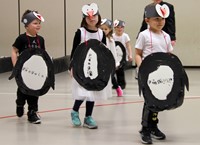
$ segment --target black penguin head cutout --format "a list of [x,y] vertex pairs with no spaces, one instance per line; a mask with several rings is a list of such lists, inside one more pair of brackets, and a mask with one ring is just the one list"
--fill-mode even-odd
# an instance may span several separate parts
[[25,94],[33,96],[40,96],[46,94],[50,88],[51,86],[54,90],[54,84],[55,80],[54,75],[54,69],[53,64],[51,59],[47,53],[44,49],[37,49],[33,48],[35,49],[27,49],[21,53],[13,70],[12,75],[8,78],[11,79],[15,77],[16,82],[20,90]]
[[113,25],[111,20],[107,19],[102,19],[101,21],[101,25],[105,25],[104,24],[108,26],[108,27],[112,29]]
[[32,11],[28,13],[29,14],[24,15],[22,19],[22,23],[26,26],[28,26],[28,24],[30,24],[33,20],[37,19],[41,21],[42,22],[44,22],[44,19],[41,14],[36,13],[35,11]]
[[158,17],[167,18],[169,16],[170,12],[169,7],[165,4],[162,5],[158,4],[150,4],[146,6],[145,9],[145,18]]
[[88,43],[82,43],[77,47],[72,59],[71,64],[71,65],[73,69],[73,76],[78,83],[83,87],[88,90],[100,91],[106,87],[112,73],[114,73],[115,69],[115,61],[113,56],[110,50],[101,42],[95,39],[91,39],[86,42]]
[[139,69],[138,77],[139,89],[139,93],[143,93],[144,98],[148,108],[153,111],[161,111],[165,110],[174,109],[182,105],[184,99],[184,95],[185,85],[188,90],[189,88],[189,83],[187,75],[178,57],[172,54],[164,53],[154,53],[150,55],[149,55],[143,60],[141,65]]
[[115,45],[117,58],[117,62],[121,63],[120,64],[119,67],[124,67],[126,63],[126,50],[124,46],[121,42],[117,41],[115,41]]
[[97,4],[95,3],[90,3],[92,4],[84,5],[82,8],[83,17],[87,17],[92,18],[92,16],[97,15],[99,14],[99,10]]
[[117,26],[124,27],[125,27],[125,22],[121,20],[117,20],[117,18],[114,22],[114,27],[119,27]]

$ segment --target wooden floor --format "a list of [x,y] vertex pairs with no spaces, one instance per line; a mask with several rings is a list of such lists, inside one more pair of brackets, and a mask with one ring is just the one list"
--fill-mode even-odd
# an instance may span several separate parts
[[[140,145],[141,143],[138,131],[140,130],[141,114],[143,103],[143,98],[138,96],[138,89],[137,82],[134,78],[134,68],[126,71],[127,88],[124,91],[124,97],[116,97],[116,93],[113,89],[113,97],[106,101],[96,102],[96,105],[94,109],[93,116],[98,124],[99,128],[95,130],[91,130],[83,127],[75,128],[71,125],[70,111],[73,104],[73,100],[71,96],[71,79],[68,73],[64,72],[56,75],[56,90],[51,90],[44,96],[40,97],[39,104],[39,109],[42,120],[42,124],[37,125],[35,124],[30,124],[27,120],[27,116],[25,115],[21,118],[16,117],[15,111],[16,107],[15,101],[16,97],[16,89],[17,87],[14,79],[9,82],[8,78],[11,72],[0,74],[0,139],[0,145]],[[167,138],[165,141],[159,141],[153,140],[154,145],[200,145],[200,73],[200,69],[186,69],[190,82],[190,91],[186,93],[185,100],[182,106],[174,110],[166,111],[159,113],[159,128],[166,134]],[[85,103],[80,110],[80,117],[83,122],[85,112]]]

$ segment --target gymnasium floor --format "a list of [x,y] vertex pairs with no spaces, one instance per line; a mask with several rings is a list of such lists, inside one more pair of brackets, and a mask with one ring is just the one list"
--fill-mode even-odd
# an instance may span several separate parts
[[[68,73],[64,72],[56,75],[56,90],[51,90],[44,96],[40,97],[39,104],[40,115],[43,123],[38,125],[34,124],[30,124],[27,120],[27,116],[25,115],[21,118],[16,117],[15,112],[16,107],[15,103],[16,95],[16,89],[17,87],[14,79],[9,82],[8,78],[11,72],[0,74],[0,140],[0,144],[5,145],[112,145],[141,145],[140,138],[138,131],[140,130],[141,113],[143,104],[143,98],[138,96],[138,91],[137,82],[134,78],[134,68],[126,71],[127,88],[124,91],[124,97],[116,97],[116,93],[113,89],[113,97],[106,101],[96,102],[96,105],[94,109],[93,116],[97,122],[99,128],[95,130],[91,130],[83,127],[75,128],[71,125],[70,111],[73,104],[73,101],[71,97],[71,79]],[[154,145],[200,145],[200,82],[199,69],[186,69],[190,82],[190,91],[186,93],[185,100],[182,106],[174,110],[166,111],[160,113],[159,116],[160,121],[159,128],[166,134],[167,138],[165,141],[159,141],[153,140]],[[85,111],[84,104],[80,110],[80,117],[83,121]]]

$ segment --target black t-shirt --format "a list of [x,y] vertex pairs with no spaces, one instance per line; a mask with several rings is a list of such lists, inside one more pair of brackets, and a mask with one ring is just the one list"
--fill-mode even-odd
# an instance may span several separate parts
[[45,49],[45,42],[43,37],[39,35],[38,35],[35,37],[31,37],[26,35],[26,33],[19,35],[16,39],[13,45],[12,46],[18,49],[20,55],[25,49],[30,48],[38,48]]

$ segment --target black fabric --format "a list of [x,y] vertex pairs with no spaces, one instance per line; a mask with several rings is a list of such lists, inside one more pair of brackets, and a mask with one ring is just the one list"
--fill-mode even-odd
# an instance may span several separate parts
[[126,49],[123,44],[119,41],[115,41],[115,46],[117,47],[118,45],[119,49],[120,47],[123,54],[122,55],[122,60],[121,58],[119,68],[124,67],[125,67],[126,63]]
[[83,100],[75,100],[73,108],[74,111],[79,112],[79,109],[80,107],[83,102]]
[[53,59],[54,68],[54,72],[55,74],[66,71],[67,69],[68,71],[69,63],[69,56],[64,56],[62,57],[61,57]]
[[143,127],[146,127],[151,128],[156,127],[159,121],[157,115],[158,117],[158,112],[154,112],[148,109],[147,105],[145,104],[147,103],[144,103],[142,115],[142,122],[141,123]]
[[125,89],[126,85],[125,75],[125,71],[123,67],[120,67],[120,68],[116,70],[116,76],[118,85],[123,89]]
[[[174,109],[182,105],[184,98],[185,85],[188,91],[189,87],[189,81],[186,73],[178,57],[172,54],[158,52],[160,53],[154,53],[149,55],[143,60],[141,65],[139,69],[138,75],[139,91],[140,95],[142,91],[145,101],[146,105],[149,110],[154,111],[156,112],[165,110]],[[154,96],[153,95],[147,83],[148,78],[149,74],[157,70],[157,69],[160,65],[164,65],[169,66],[172,70],[174,74],[174,84],[173,84],[171,92],[167,95],[167,99],[165,100],[159,100]]]
[[[54,84],[55,80],[54,73],[54,69],[53,64],[51,59],[47,53],[44,49],[40,49],[36,48],[38,49],[27,49],[22,52],[19,57],[13,70],[12,75],[8,78],[11,79],[14,77],[15,77],[17,84],[20,90],[25,94],[35,96],[40,96],[46,94],[50,88],[51,86],[54,90]],[[46,64],[48,69],[48,75],[44,84],[42,88],[38,90],[32,90],[30,89],[24,84],[23,79],[21,75],[23,65],[27,60],[33,56],[33,55],[37,55],[41,57],[42,57]]]
[[[70,57],[70,61],[72,59],[75,51],[77,47],[81,42],[81,31],[79,28],[75,33],[75,35],[73,41],[73,45]],[[104,31],[103,33],[103,37],[101,41],[103,43],[106,45],[106,37]],[[84,27],[88,32],[92,33],[96,33],[98,31],[91,30],[85,27]]]
[[29,111],[33,110],[37,112],[38,110],[38,103],[39,97],[37,96],[33,96],[27,95],[21,92],[19,88],[18,87],[17,93],[17,97],[16,102],[17,106],[24,106],[27,100],[28,108]]
[[[73,70],[73,76],[79,84],[83,87],[88,90],[94,90],[99,91],[105,88],[112,73],[114,73],[115,69],[115,61],[113,56],[111,52],[104,44],[99,41],[95,39],[89,39],[86,44],[85,42],[81,44],[77,47],[72,59],[71,63]],[[96,53],[97,57],[97,63],[98,63],[97,67],[98,75],[95,79],[91,79],[90,77],[86,77],[84,74],[84,69],[83,71],[84,65],[84,61],[86,60],[87,54],[90,49],[91,49]]]
[[90,101],[86,101],[86,112],[85,117],[92,116],[92,114],[94,106],[95,103]]
[[114,74],[112,77],[112,86],[113,84],[112,88],[115,89],[117,89],[119,85],[118,84],[117,80],[116,79]]
[[6,72],[11,71],[13,67],[11,59],[11,57],[3,57],[5,58],[0,58],[0,73],[2,73]]
[[[27,36],[25,32],[24,34],[19,35],[16,39],[13,45],[12,46],[18,49],[20,55],[24,50],[25,50],[30,47],[29,46],[29,44],[31,48],[38,48],[40,47],[41,49],[45,49],[45,42],[43,37],[39,35],[38,35],[34,37]],[[30,44],[29,42],[30,40]]]

